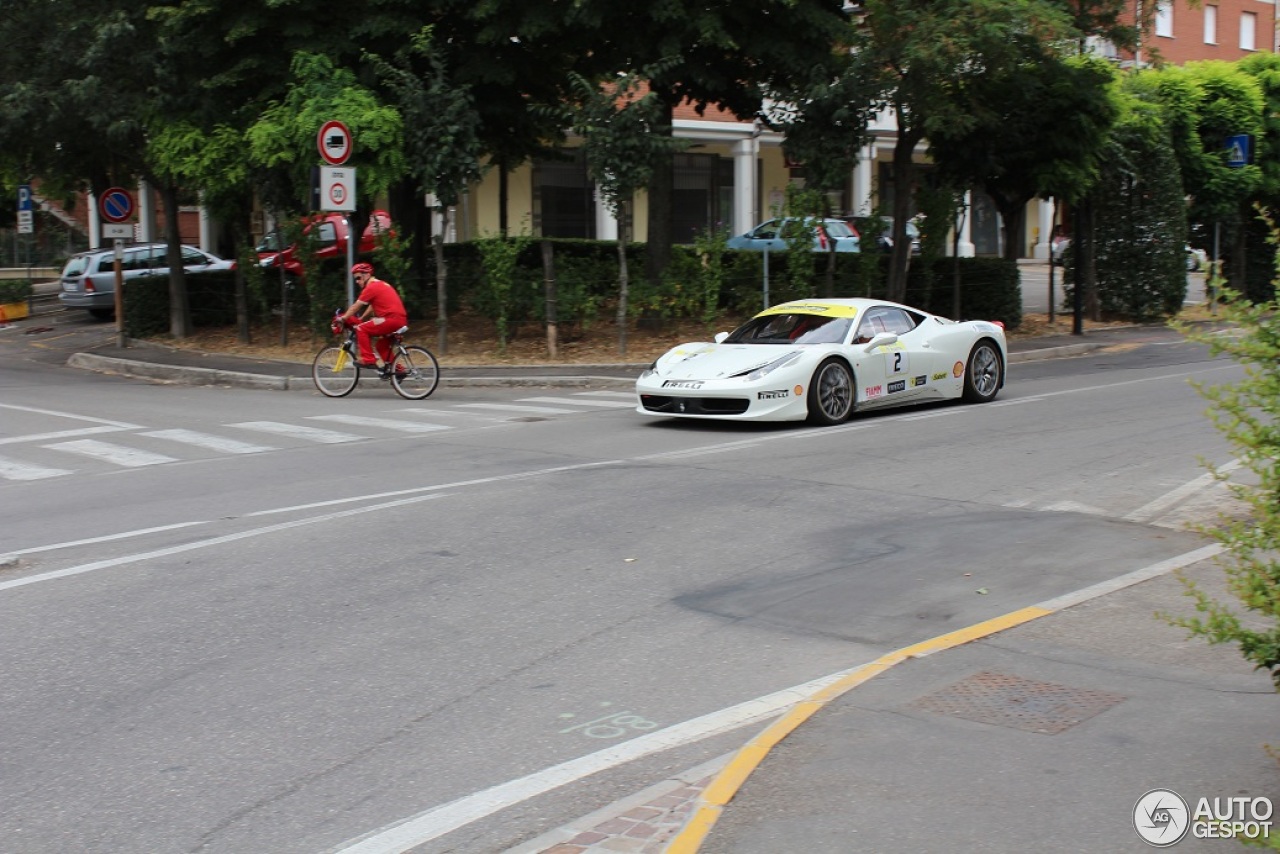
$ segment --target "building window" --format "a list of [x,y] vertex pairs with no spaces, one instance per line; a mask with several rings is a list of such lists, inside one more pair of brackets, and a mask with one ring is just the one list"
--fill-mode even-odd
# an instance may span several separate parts
[[699,236],[723,223],[727,224],[732,217],[732,204],[734,185],[733,160],[711,154],[686,154],[674,154],[674,176],[671,217],[673,243],[690,244]]
[[1240,27],[1240,49],[1251,51],[1256,50],[1256,14],[1246,12],[1241,14]]
[[533,168],[533,209],[535,234],[545,237],[594,239],[595,235],[595,210],[594,187],[588,177],[584,154],[579,150],[565,152],[567,159],[548,159],[535,161]]
[[1204,8],[1204,43],[1213,45],[1217,45],[1217,20],[1218,6],[1206,5]]
[[1164,0],[1157,4],[1155,19],[1155,32],[1158,37],[1173,38],[1173,8],[1171,3]]

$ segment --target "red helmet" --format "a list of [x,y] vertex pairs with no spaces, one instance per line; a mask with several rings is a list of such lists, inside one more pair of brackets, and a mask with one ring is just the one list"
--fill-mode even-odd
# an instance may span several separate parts
[[351,270],[352,275],[363,273],[366,273],[372,275],[374,271],[372,266],[369,263],[361,262],[354,265]]

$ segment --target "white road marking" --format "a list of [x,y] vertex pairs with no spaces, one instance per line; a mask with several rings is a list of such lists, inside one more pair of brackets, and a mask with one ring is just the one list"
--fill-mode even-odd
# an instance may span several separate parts
[[25,481],[56,477],[71,474],[69,470],[50,468],[34,465],[29,465],[4,458],[0,458],[0,478],[10,480]]
[[586,397],[590,396],[601,397],[615,397],[628,398],[634,401],[637,394],[633,391],[596,390],[596,391],[577,392],[573,395]]
[[352,434],[326,430],[300,425],[268,421],[256,421],[228,424],[227,426],[263,432],[325,444],[333,444],[349,442],[362,441],[364,437]]
[[360,427],[368,426],[409,433],[424,433],[452,429],[448,425],[428,424],[392,419],[388,419],[357,415],[333,414],[334,415],[307,416],[311,419],[329,421]]
[[284,530],[413,503],[440,497],[434,494],[416,496],[368,506],[354,508],[254,529],[146,552],[112,558],[2,582],[0,586],[1,591],[117,566],[136,563],[268,534]]
[[89,422],[121,429],[140,429],[140,425],[65,412],[8,404],[0,404],[0,408],[58,417]]
[[[1170,491],[1123,517],[1127,521],[1142,523],[1151,521],[1189,497],[1218,483],[1212,472],[1208,472]],[[1219,472],[1225,474],[1240,467],[1241,460],[1233,460],[1218,468]]]
[[70,541],[6,552],[5,554],[14,556],[19,555],[37,553],[71,547],[101,543],[137,536],[194,526],[209,524],[208,520],[173,524],[148,528],[91,538]]
[[177,462],[176,458],[95,440],[87,439],[41,446],[45,448],[83,455],[116,465],[127,467],[140,467],[173,462]]
[[585,400],[576,398],[554,397],[531,397],[519,399],[519,402],[542,403],[565,405],[589,406],[611,408],[631,408],[634,404],[621,401],[591,400]]
[[389,854],[405,852],[499,811],[570,783],[658,752],[701,740],[776,716],[802,700],[844,677],[847,671],[838,673],[720,710],[545,769],[438,806],[341,846],[334,854]]
[[472,408],[534,414],[572,414],[576,411],[558,408],[510,404],[482,403],[460,404],[455,407],[465,409]]
[[229,454],[247,454],[278,450],[273,447],[254,444],[184,429],[169,429],[141,433],[141,435],[156,438],[165,439]]
[[98,426],[36,434],[31,434],[0,439],[0,444],[28,443],[61,438],[119,432],[132,428],[124,427]]

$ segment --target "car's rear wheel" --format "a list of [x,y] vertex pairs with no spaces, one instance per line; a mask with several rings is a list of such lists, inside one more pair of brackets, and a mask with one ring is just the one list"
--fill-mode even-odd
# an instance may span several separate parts
[[999,350],[991,339],[982,339],[971,350],[966,367],[963,396],[964,400],[971,402],[989,402],[995,398],[1002,384],[1003,366]]
[[832,358],[821,363],[815,372],[811,381],[808,396],[808,406],[809,420],[817,424],[830,425],[840,423],[848,418],[853,409],[854,389],[853,377],[847,364],[840,359]]
[[89,309],[89,314],[96,319],[101,320],[109,320],[114,318],[115,314],[114,309],[108,309],[99,308],[95,309]]

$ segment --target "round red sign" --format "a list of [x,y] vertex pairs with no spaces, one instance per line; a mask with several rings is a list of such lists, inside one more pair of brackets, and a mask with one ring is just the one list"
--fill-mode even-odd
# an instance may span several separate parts
[[342,122],[330,121],[321,126],[317,139],[318,148],[322,158],[331,165],[338,166],[346,162],[352,152],[352,138],[349,130]]

